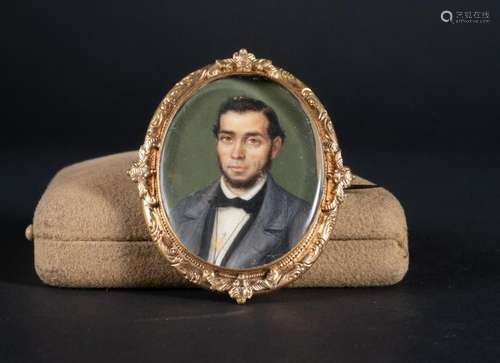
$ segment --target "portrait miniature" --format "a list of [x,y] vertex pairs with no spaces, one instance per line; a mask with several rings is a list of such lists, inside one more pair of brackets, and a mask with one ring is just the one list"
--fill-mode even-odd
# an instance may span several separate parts
[[185,76],[166,94],[154,114],[136,160],[127,173],[137,184],[146,222],[152,239],[171,266],[189,281],[212,290],[227,293],[239,303],[243,303],[255,294],[273,290],[288,284],[309,269],[319,256],[334,227],[338,208],[344,197],[344,190],[351,182],[350,170],[344,167],[331,120],[320,101],[308,87],[288,72],[273,65],[269,59],[259,59],[242,48],[230,58],[218,60]]
[[275,181],[270,171],[273,160],[278,157],[287,137],[275,111],[263,101],[245,96],[236,96],[226,99],[219,108],[212,131],[215,140],[215,150],[220,176],[214,183],[182,199],[174,208],[172,215],[175,231],[193,253],[215,265],[233,268],[248,268],[269,263],[288,252],[302,236],[311,207],[310,203],[290,193]]
[[[170,149],[165,149],[160,170],[164,196],[175,232],[190,251],[211,264],[223,267],[241,269],[264,265],[286,254],[302,237],[310,219],[317,183],[314,139],[309,121],[300,106],[284,88],[260,77],[244,77],[238,76],[213,82],[202,89],[183,106],[172,122],[171,131],[166,136]],[[201,170],[202,174],[192,178]],[[192,184],[191,190],[185,184]]]

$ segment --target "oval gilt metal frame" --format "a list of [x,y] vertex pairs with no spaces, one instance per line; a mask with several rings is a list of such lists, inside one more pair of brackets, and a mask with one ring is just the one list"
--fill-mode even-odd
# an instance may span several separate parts
[[[138,159],[128,170],[128,175],[137,185],[142,203],[145,219],[152,239],[166,258],[169,264],[175,268],[188,280],[203,287],[228,294],[239,303],[243,303],[256,294],[272,291],[291,282],[308,270],[317,259],[333,231],[338,209],[345,196],[344,189],[350,185],[351,175],[349,168],[344,167],[341,154],[331,120],[326,110],[310,88],[288,72],[274,65],[267,59],[259,59],[245,49],[241,49],[230,58],[219,60],[187,75],[171,89],[159,105],[148,127],[144,143],[139,150]],[[254,75],[267,78],[280,84],[295,96],[315,127],[320,151],[322,171],[321,176],[322,190],[315,216],[302,239],[285,255],[269,264],[255,268],[242,270],[223,268],[208,263],[190,252],[176,235],[169,221],[161,201],[158,178],[161,143],[173,117],[182,105],[196,92],[211,81],[235,75]]]

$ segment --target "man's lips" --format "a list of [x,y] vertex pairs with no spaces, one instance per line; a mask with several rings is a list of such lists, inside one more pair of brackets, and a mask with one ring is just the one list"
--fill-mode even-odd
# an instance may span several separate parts
[[245,170],[246,168],[242,166],[228,166],[228,170],[229,168],[230,170],[240,172]]

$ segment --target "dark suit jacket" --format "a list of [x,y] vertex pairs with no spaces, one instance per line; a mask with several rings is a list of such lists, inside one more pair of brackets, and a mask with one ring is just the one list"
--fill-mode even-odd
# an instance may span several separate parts
[[[225,267],[234,268],[249,268],[268,263],[287,253],[302,237],[308,223],[311,210],[310,204],[286,191],[274,181],[270,174],[268,174],[264,199],[260,209],[252,225],[237,245],[231,248],[226,257]],[[205,188],[188,196],[179,202],[171,214],[175,231],[185,245],[194,254],[199,255],[202,244],[202,236],[206,219],[209,213],[211,202],[215,197],[219,186],[219,180]]]

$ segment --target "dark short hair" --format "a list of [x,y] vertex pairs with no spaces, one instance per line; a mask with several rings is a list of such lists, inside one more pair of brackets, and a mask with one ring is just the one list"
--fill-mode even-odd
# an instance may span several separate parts
[[221,116],[225,113],[231,111],[242,113],[250,111],[262,112],[267,118],[269,122],[268,129],[268,134],[273,141],[276,137],[280,137],[284,143],[285,138],[285,134],[279,123],[278,117],[272,108],[262,101],[244,96],[236,96],[228,99],[220,106],[217,117],[217,121],[213,126],[212,130],[216,138],[218,137]]

